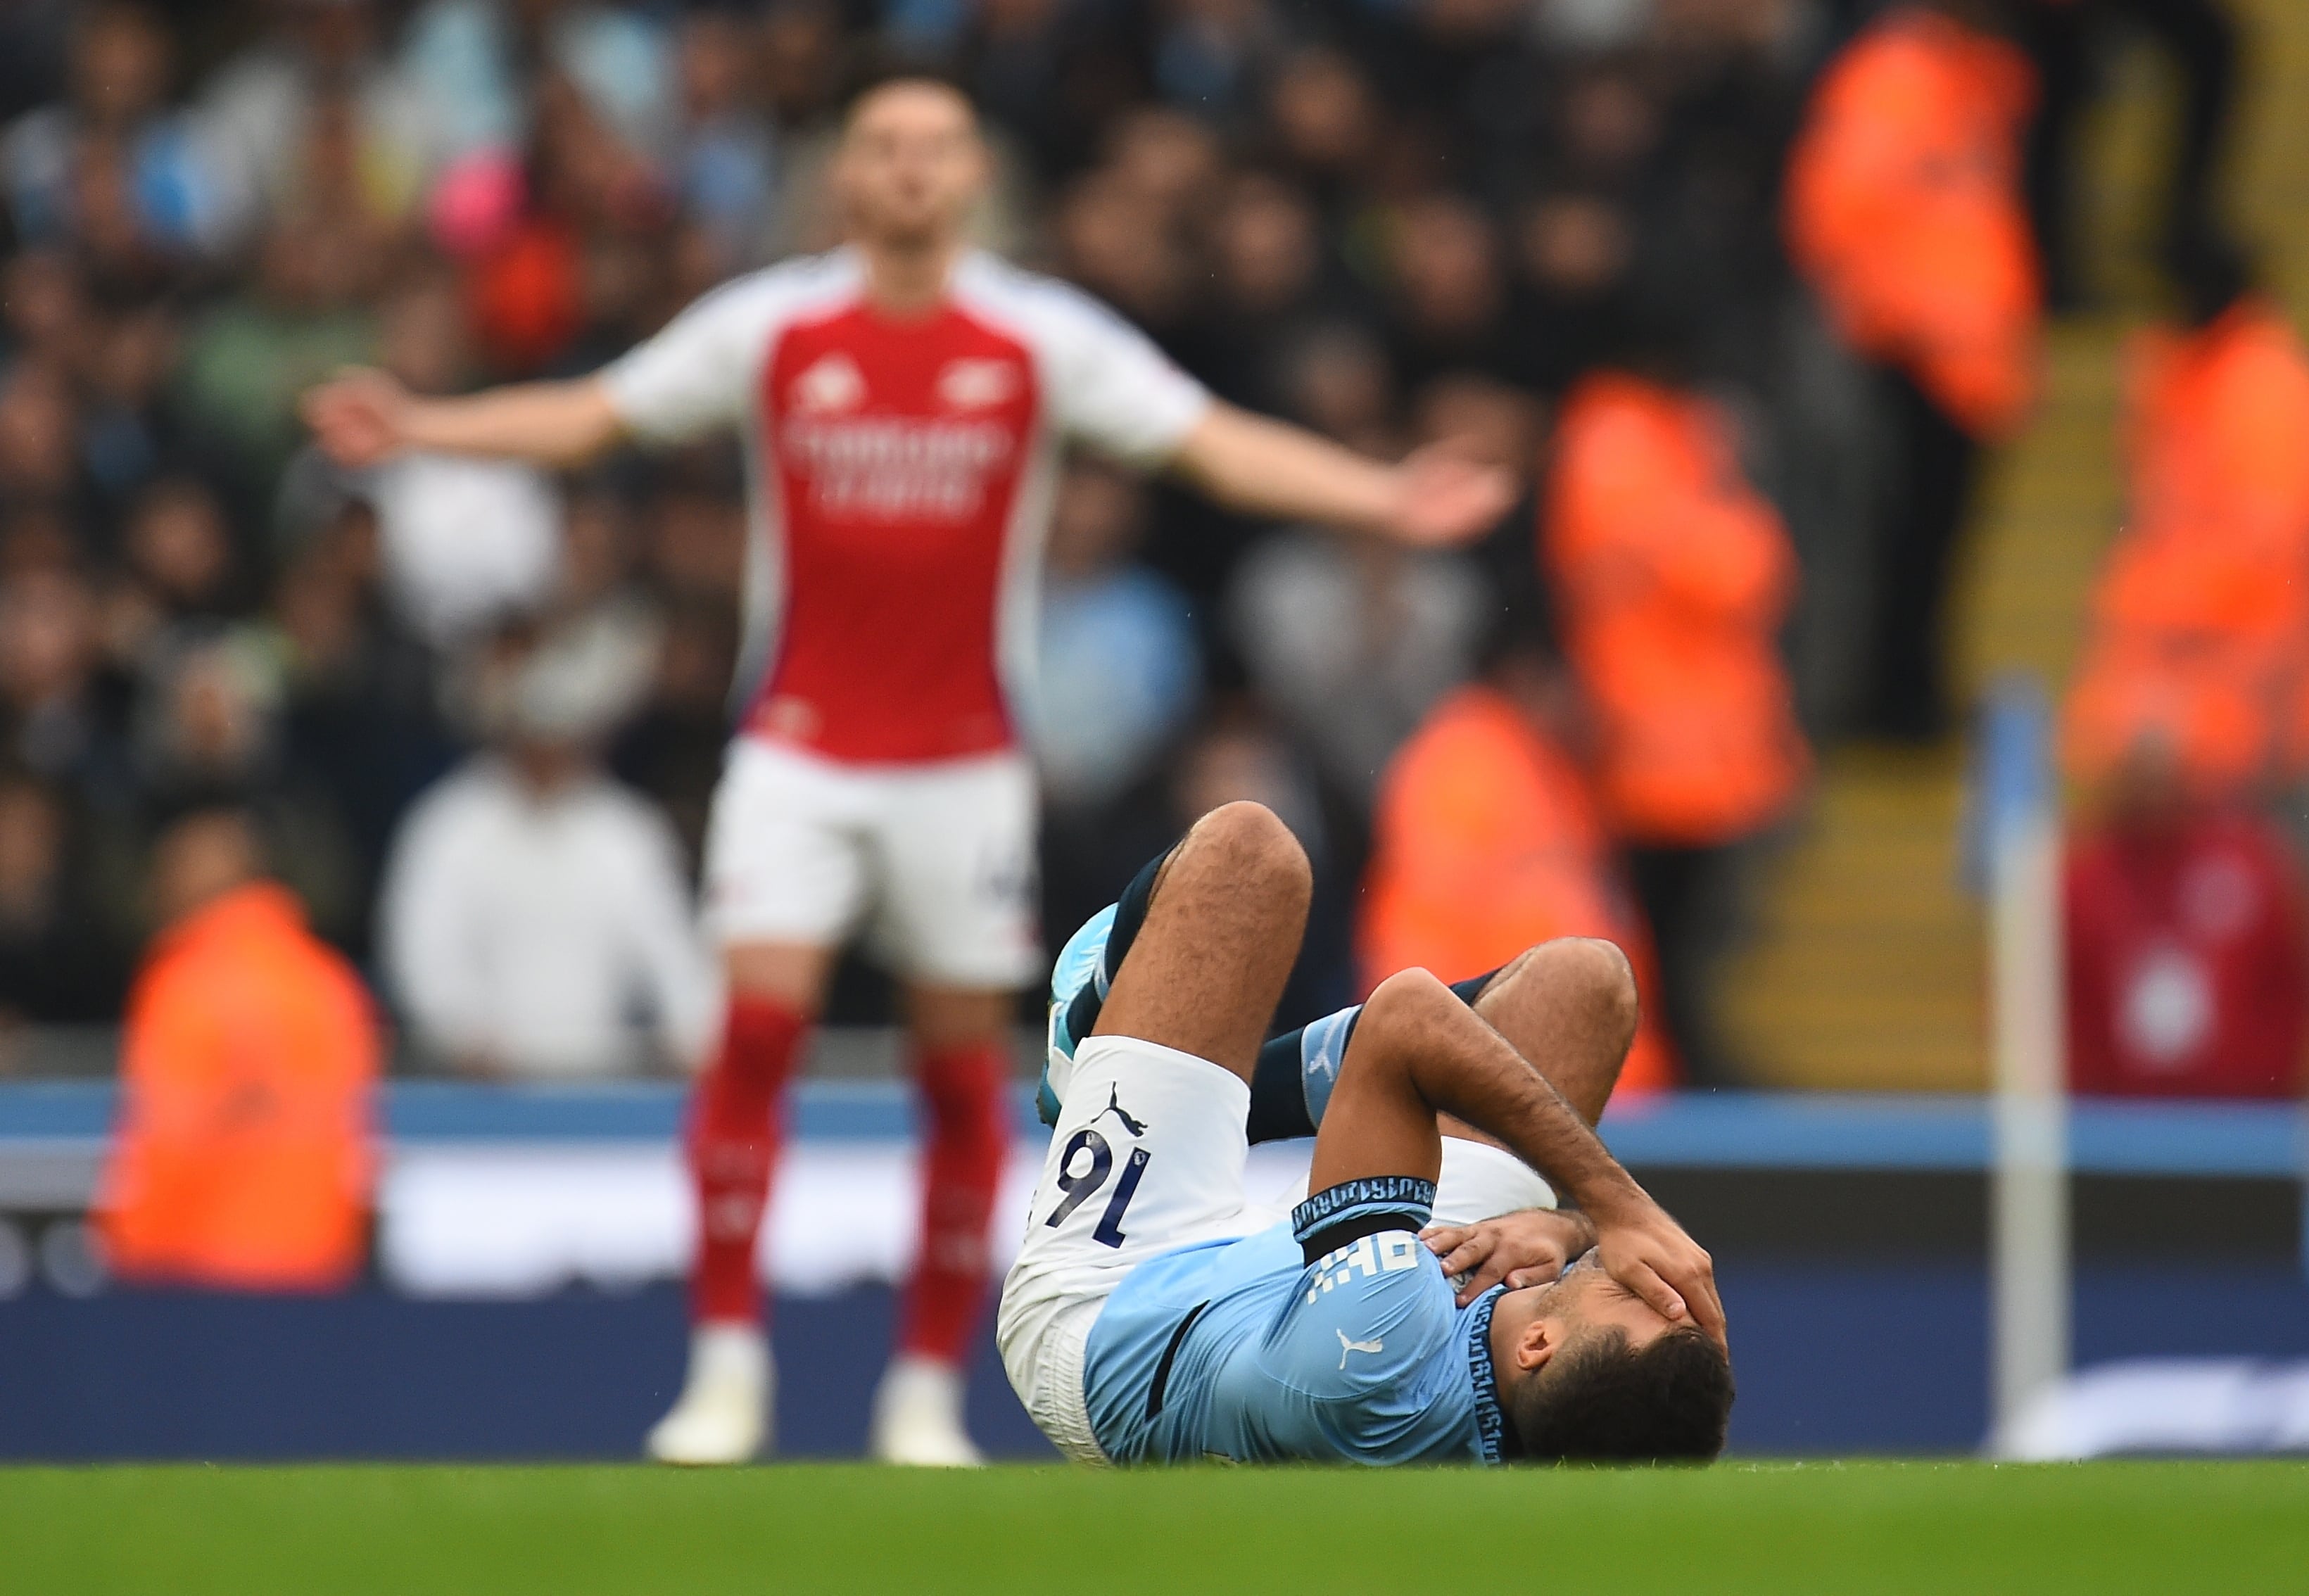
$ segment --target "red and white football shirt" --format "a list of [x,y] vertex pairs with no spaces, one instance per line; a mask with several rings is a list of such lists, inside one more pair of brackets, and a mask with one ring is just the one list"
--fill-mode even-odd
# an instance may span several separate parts
[[1174,451],[1210,403],[1206,392],[1120,319],[1074,289],[973,251],[956,263],[943,303],[920,318],[895,318],[866,302],[860,258],[846,250],[774,266],[718,289],[603,373],[611,401],[629,430],[644,440],[676,444],[736,425],[746,441],[751,481],[748,669],[757,682],[740,719],[748,733],[853,763],[909,763],[977,755],[1014,746],[1019,696],[1030,687],[1042,555],[1059,446],[1072,439],[1133,465],[1157,465]]

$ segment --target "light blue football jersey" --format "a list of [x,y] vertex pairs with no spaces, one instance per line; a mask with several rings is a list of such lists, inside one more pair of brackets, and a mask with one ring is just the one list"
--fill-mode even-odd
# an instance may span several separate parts
[[[1088,1418],[1102,1448],[1118,1463],[1183,1462],[1212,1456],[1245,1462],[1316,1460],[1371,1464],[1499,1462],[1504,1429],[1490,1356],[1489,1333],[1498,1288],[1462,1310],[1435,1257],[1414,1234],[1432,1202],[1432,1184],[1395,1178],[1354,1183],[1312,1197],[1287,1222],[1238,1240],[1185,1247],[1137,1266],[1107,1301],[1087,1338],[1084,1382]],[[1364,1233],[1306,1264],[1302,1238],[1335,1231],[1357,1211],[1400,1214],[1405,1227]]]

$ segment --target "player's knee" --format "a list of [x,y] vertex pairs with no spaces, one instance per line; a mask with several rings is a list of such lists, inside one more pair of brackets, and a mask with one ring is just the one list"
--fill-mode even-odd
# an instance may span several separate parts
[[1196,852],[1229,879],[1266,893],[1293,898],[1303,903],[1311,893],[1311,868],[1302,846],[1288,826],[1265,805],[1241,799],[1215,808],[1197,822],[1190,835]]
[[1602,1031],[1631,1041],[1640,1021],[1640,998],[1631,963],[1618,945],[1601,938],[1565,937],[1537,945],[1529,955],[1532,965],[1545,971],[1548,979],[1570,996]]
[[[1426,969],[1414,967],[1396,972],[1378,983],[1365,1001],[1356,1025],[1358,1032],[1414,1040],[1411,1033],[1446,1019],[1446,1011],[1461,1006],[1449,988]],[[1356,1057],[1351,1048],[1349,1058]]]

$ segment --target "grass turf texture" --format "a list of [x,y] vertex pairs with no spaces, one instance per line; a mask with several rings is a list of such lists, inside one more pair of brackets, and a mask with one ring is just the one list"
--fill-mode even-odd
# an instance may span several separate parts
[[2309,1464],[2132,1463],[2038,1467],[1869,1462],[1721,1466],[1708,1471],[1398,1471],[1202,1469],[1137,1473],[1019,1468],[948,1475],[832,1464],[687,1473],[633,1467],[163,1467],[0,1470],[0,1590],[61,1593],[459,1592],[477,1596],[746,1591],[1244,1592],[1402,1592],[1483,1588],[1485,1561],[1526,1571],[1510,1585],[1562,1592],[2258,1592],[2309,1589]]

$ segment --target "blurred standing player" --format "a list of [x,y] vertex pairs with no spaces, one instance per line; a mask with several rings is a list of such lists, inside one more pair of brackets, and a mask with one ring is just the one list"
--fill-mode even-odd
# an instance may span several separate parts
[[1080,293],[967,247],[964,226],[989,178],[989,158],[966,99],[934,79],[882,82],[854,101],[831,176],[852,242],[726,284],[600,375],[445,400],[416,399],[377,373],[353,373],[309,394],[305,412],[331,454],[355,467],[415,447],[575,463],[627,438],[669,445],[736,427],[747,445],[751,479],[750,656],[759,669],[717,792],[705,861],[706,914],[722,948],[731,994],[722,1044],[693,1104],[688,1147],[701,1226],[692,1285],[694,1334],[686,1390],[647,1443],[661,1460],[696,1463],[743,1461],[763,1447],[772,1386],[754,1255],[778,1142],[778,1102],[843,943],[859,929],[900,977],[929,1128],[921,1249],[903,1297],[897,1354],[876,1399],[873,1449],[886,1461],[955,1464],[977,1459],[961,1423],[962,1367],[986,1291],[986,1231],[1008,1135],[1008,1036],[1016,994],[1041,971],[1033,900],[1033,797],[1015,699],[1028,685],[1040,559],[1061,443],[1071,439],[1142,469],[1166,467],[1244,513],[1319,522],[1415,542],[1450,541],[1483,530],[1506,508],[1509,485],[1499,474],[1433,451],[1388,466],[1215,401],[1132,329]]

